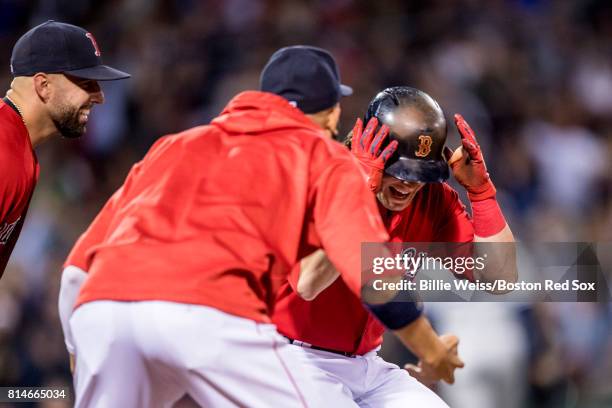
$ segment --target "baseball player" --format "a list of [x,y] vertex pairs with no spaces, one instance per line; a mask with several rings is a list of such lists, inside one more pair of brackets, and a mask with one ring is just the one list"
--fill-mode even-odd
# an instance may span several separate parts
[[[276,51],[261,74],[261,92],[249,91],[238,94],[210,124],[161,138],[130,172],[123,186],[116,192],[74,248],[64,269],[60,299],[61,316],[69,348],[76,356],[75,376],[76,406],[118,406],[141,407],[169,406],[186,392],[201,406],[295,407],[356,406],[353,400],[314,381],[316,367],[297,362],[286,339],[278,334],[270,319],[277,291],[299,259],[317,248],[324,248],[354,298],[361,298],[360,242],[380,242],[388,239],[364,175],[350,153],[330,138],[337,130],[340,97],[351,93],[350,88],[341,85],[335,60],[324,49],[297,45]],[[422,312],[416,303],[366,302],[379,319],[409,345],[413,339],[412,323],[418,320]]]
[[[454,117],[463,145],[453,152],[449,148],[444,156],[447,127],[443,112],[435,100],[422,91],[407,87],[387,88],[377,95],[368,106],[366,130],[359,119],[352,132],[351,150],[369,173],[370,188],[376,192],[379,210],[392,242],[513,242],[513,237],[495,198],[495,189],[486,170],[481,151],[473,132],[460,115]],[[321,250],[302,260],[300,277],[289,281],[280,289],[273,320],[282,334],[289,338],[297,355],[320,368],[318,379],[327,382],[363,407],[446,407],[441,399],[397,366],[386,362],[376,355],[381,345],[384,327],[361,307],[342,280],[338,280],[333,265]],[[414,376],[427,383],[441,379],[451,383],[453,378],[443,378],[428,362],[426,344],[419,349],[412,349],[421,361],[418,366],[406,366]],[[453,155],[451,168],[456,179],[467,189],[472,209],[472,217],[467,213],[456,192],[445,181],[449,176],[447,161]],[[385,137],[384,126],[376,133],[378,122],[389,127],[389,139],[398,144],[397,152],[385,164],[379,151]],[[318,270],[317,279],[308,280],[304,270]],[[504,279],[515,280],[515,269],[510,268]],[[491,276],[477,276],[479,280]],[[511,260],[513,253],[506,254]]]
[[104,103],[104,97],[97,81],[114,80],[128,78],[128,74],[102,64],[101,52],[92,34],[79,27],[59,22],[47,21],[24,34],[14,46],[11,59],[11,71],[14,78],[9,89],[0,104],[0,175],[0,277],[3,274],[24,222],[29,204],[39,175],[39,165],[33,148],[48,138],[59,135],[69,138],[80,137],[85,131],[89,115],[94,105]]

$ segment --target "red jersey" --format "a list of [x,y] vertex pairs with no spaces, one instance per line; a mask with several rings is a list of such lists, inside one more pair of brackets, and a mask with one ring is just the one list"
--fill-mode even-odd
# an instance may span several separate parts
[[238,94],[210,125],[193,128],[179,134],[161,138],[140,163],[138,174],[130,174],[113,209],[101,242],[86,251],[85,269],[90,273],[80,292],[77,305],[96,300],[161,300],[212,306],[228,313],[268,323],[276,292],[300,257],[300,249],[306,237],[316,236],[332,261],[340,265],[340,274],[356,298],[360,291],[360,242],[384,242],[388,237],[377,210],[376,203],[354,158],[342,145],[327,138],[312,121],[282,98],[272,94],[251,91]]
[[[338,279],[312,301],[306,301],[298,296],[289,283],[285,283],[279,292],[273,320],[279,332],[290,338],[302,341],[319,347],[356,354],[363,354],[372,350],[381,344],[384,327],[376,318],[365,310],[360,302],[348,289],[342,280]],[[418,192],[409,206],[401,212],[392,212],[379,205],[381,213],[392,242],[472,242],[474,237],[472,222],[456,192],[447,183],[433,183],[426,185]]]
[[25,219],[29,204],[39,176],[39,165],[31,143],[28,131],[19,114],[12,107],[0,100],[0,276],[2,276],[19,235]]

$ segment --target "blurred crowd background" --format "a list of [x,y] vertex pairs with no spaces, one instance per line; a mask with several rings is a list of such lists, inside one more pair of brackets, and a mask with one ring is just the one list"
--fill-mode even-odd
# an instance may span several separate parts
[[[357,116],[363,116],[369,100],[385,86],[408,85],[422,89],[439,101],[449,120],[449,146],[459,146],[451,115],[458,111],[472,124],[480,141],[505,214],[517,238],[523,241],[612,241],[612,5],[609,1],[485,0],[358,1],[350,0],[106,0],[0,0],[0,84],[7,90],[10,83],[9,59],[13,44],[27,29],[50,18],[83,26],[95,35],[106,62],[131,73],[133,79],[103,84],[107,103],[94,108],[86,136],[78,141],[52,140],[37,149],[42,173],[19,243],[0,285],[0,386],[69,385],[71,380],[56,307],[61,268],[68,251],[112,192],[121,184],[130,166],[141,158],[157,137],[210,121],[236,92],[257,88],[259,73],[269,56],[282,45],[311,44],[329,49],[339,61],[343,82],[353,86],[355,95],[344,99],[341,135],[349,131]],[[439,330],[458,333],[466,368],[458,373],[456,385],[437,389],[453,408],[578,407],[612,407],[612,309],[608,303],[518,305],[516,304],[438,304],[428,308]],[[404,364],[406,357],[390,341],[384,351],[388,359]]]

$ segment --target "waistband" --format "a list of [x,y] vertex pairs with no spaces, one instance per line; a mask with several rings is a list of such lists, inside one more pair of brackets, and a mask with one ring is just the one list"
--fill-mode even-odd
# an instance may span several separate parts
[[297,340],[284,336],[289,342],[291,344],[298,346],[315,350],[323,351],[340,355],[351,358],[357,357],[357,355],[347,352],[320,347],[301,341]]

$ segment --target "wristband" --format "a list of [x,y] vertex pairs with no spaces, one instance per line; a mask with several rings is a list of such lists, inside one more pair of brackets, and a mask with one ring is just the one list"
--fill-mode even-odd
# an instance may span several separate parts
[[502,231],[506,225],[506,221],[496,199],[494,198],[489,198],[481,201],[471,202],[473,220],[474,234],[480,237],[489,237]]
[[381,304],[371,304],[364,302],[365,307],[385,326],[392,330],[400,329],[408,325],[420,317],[423,312],[423,303],[414,301],[414,295],[409,294],[408,291],[400,291],[391,301]]
[[482,185],[478,187],[471,187],[467,188],[468,192],[468,196],[469,200],[473,203],[489,199],[495,197],[496,193],[496,189],[490,179],[489,180],[487,174],[487,181]]

